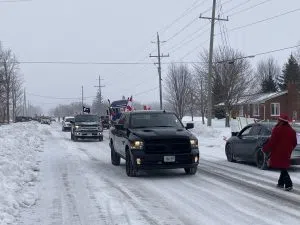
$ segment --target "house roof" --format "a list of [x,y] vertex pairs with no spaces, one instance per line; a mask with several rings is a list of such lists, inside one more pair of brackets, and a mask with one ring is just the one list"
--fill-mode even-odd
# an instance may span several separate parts
[[[263,93],[255,94],[247,96],[242,97],[234,104],[236,105],[251,104],[255,104],[264,103],[269,100],[286,94],[289,92],[287,91],[281,91],[281,92]],[[217,105],[220,106],[224,106],[224,103],[221,103]]]

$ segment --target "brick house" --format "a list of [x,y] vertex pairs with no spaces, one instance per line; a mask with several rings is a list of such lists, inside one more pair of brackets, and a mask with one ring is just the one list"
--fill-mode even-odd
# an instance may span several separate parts
[[286,113],[291,118],[297,121],[300,121],[300,94],[299,89],[297,84],[293,83],[289,83],[286,91],[282,91],[278,92],[257,94],[249,96],[244,97],[237,102],[234,107],[234,111],[237,115],[241,116],[245,116],[262,120],[273,120],[277,118],[281,113]]

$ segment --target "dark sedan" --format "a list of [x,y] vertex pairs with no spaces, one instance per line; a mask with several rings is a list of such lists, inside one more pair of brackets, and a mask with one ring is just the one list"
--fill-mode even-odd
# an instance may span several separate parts
[[[244,161],[242,162],[256,163],[257,167],[261,169],[265,169],[268,168],[267,164],[268,156],[262,152],[262,148],[263,144],[267,141],[271,134],[272,129],[276,123],[272,122],[262,122],[248,125],[241,130],[237,136],[233,136],[227,140],[225,148],[225,152],[228,162]],[[300,165],[300,144],[299,142],[292,154],[291,159],[291,164],[296,165]],[[297,133],[297,135],[300,134],[300,126],[293,125],[293,127]]]

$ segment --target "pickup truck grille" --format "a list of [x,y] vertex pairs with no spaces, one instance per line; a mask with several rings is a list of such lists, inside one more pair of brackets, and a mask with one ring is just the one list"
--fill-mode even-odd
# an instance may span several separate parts
[[188,153],[191,151],[190,142],[189,140],[183,139],[163,139],[159,140],[150,140],[145,142],[145,152],[149,154],[160,154],[168,153],[172,154],[177,153]]

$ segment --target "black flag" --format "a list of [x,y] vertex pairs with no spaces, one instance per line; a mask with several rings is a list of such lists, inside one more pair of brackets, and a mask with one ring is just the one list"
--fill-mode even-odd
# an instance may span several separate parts
[[83,112],[86,113],[90,113],[90,108],[86,107],[83,106]]

